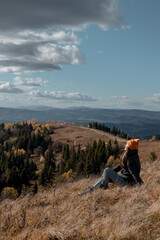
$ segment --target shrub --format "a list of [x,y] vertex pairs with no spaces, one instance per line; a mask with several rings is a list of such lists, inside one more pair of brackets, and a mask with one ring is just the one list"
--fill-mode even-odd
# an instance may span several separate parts
[[153,162],[156,161],[157,157],[158,158],[155,152],[153,151],[152,151],[149,156],[149,162]]
[[70,181],[74,180],[76,178],[76,174],[74,173],[72,169],[68,170],[70,171],[64,173],[63,176],[65,180]]
[[16,199],[19,195],[17,190],[12,187],[6,187],[2,190],[1,195],[1,199],[3,200],[8,198],[11,199]]
[[113,168],[114,167],[118,164],[120,163],[120,159],[118,158],[115,159],[114,156],[111,155],[108,160],[106,166],[107,167]]
[[156,141],[157,139],[158,138],[154,135],[151,139],[151,141]]

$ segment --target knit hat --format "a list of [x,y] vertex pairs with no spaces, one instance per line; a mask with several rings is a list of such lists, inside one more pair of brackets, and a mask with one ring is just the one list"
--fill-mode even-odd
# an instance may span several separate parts
[[127,144],[131,151],[132,150],[137,150],[138,148],[138,146],[140,139],[133,139],[128,141],[127,140]]

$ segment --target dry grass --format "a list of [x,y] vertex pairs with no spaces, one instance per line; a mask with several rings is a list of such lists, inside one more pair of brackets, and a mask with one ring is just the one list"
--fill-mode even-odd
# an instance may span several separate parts
[[[97,190],[84,196],[78,196],[78,192],[91,185],[97,181],[97,177],[86,179],[82,179],[76,182],[58,185],[53,189],[38,192],[37,196],[28,195],[15,200],[6,200],[0,203],[0,240],[82,240],[86,239],[95,240],[147,240],[151,239],[156,240],[160,239],[160,160],[159,158],[154,162],[150,164],[148,160],[150,152],[155,152],[157,156],[160,156],[160,141],[153,142],[143,141],[140,144],[139,154],[142,162],[142,178],[145,183],[142,187],[122,188],[111,184],[109,190]],[[72,144],[76,141],[76,144],[81,144],[82,146],[86,143],[91,143],[95,140],[101,139],[105,141],[115,137],[103,132],[93,129],[88,129],[83,127],[66,125],[54,123],[55,132],[52,136],[52,140]],[[127,140],[118,139],[119,143],[124,145]]]
[[141,162],[147,162],[145,161],[149,160],[149,156],[151,152],[155,152],[157,156],[160,156],[160,141],[156,141],[152,142],[151,141],[143,140],[144,141],[140,141],[139,155],[140,155]]
[[98,178],[82,179],[76,182],[63,184],[49,190],[41,192],[34,196],[28,195],[15,200],[6,200],[0,203],[0,240],[57,240],[82,240],[86,239],[97,240],[146,240],[151,239],[156,240],[160,239],[160,159],[150,165],[147,161],[142,163],[142,177],[145,183],[142,187],[136,187],[129,188],[125,187],[121,188],[112,184],[109,190],[98,190],[83,196],[78,196],[78,192],[92,185]]
[[98,141],[100,139],[106,142],[109,140],[115,140],[115,138],[117,139],[119,143],[125,144],[126,140],[112,135],[108,133],[98,130],[81,126],[77,126],[64,124],[62,124],[54,130],[54,134],[52,136],[52,140],[56,142],[57,141],[59,141],[63,143],[67,143],[71,145],[76,141],[77,146],[79,144],[82,146],[87,144],[88,143],[92,144],[94,140]]

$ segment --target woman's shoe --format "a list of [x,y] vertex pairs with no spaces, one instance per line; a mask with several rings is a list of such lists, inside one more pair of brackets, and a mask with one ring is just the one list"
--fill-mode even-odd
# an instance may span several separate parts
[[88,189],[87,189],[82,192],[79,192],[78,195],[83,195],[87,193],[92,191],[93,190],[92,187]]
[[105,184],[102,184],[98,187],[101,189],[105,189],[103,190],[109,189],[108,184],[104,185]]

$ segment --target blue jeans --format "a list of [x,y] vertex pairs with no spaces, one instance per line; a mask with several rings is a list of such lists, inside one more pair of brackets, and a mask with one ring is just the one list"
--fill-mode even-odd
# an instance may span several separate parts
[[122,186],[128,185],[127,184],[124,179],[123,177],[118,174],[113,170],[110,168],[105,168],[103,173],[103,177],[96,182],[92,187],[92,189],[94,189],[98,188],[102,186],[106,187],[108,186],[108,182],[116,183]]

